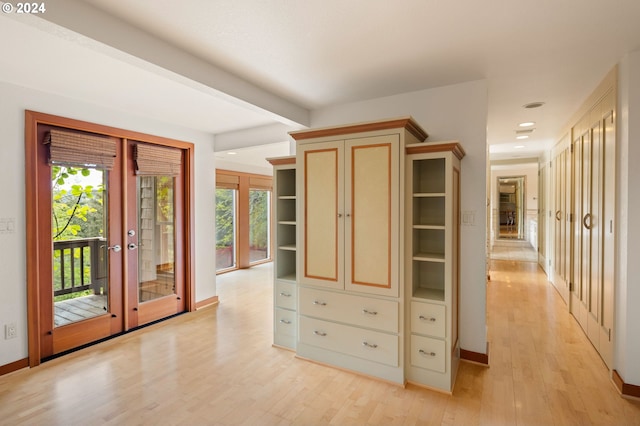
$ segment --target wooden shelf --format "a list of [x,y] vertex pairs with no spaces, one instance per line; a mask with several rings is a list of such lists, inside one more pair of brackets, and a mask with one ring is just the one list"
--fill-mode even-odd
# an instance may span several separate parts
[[283,225],[290,225],[294,226],[298,223],[296,221],[292,221],[282,220],[283,221],[278,221],[278,224]]
[[445,293],[443,289],[416,288],[414,290],[413,297],[417,299],[423,299],[439,301],[445,301]]
[[296,279],[296,275],[294,272],[293,274],[289,274],[277,277],[277,280],[282,281],[287,281],[295,283]]
[[419,253],[415,253],[413,256],[413,260],[417,261],[436,262],[445,262],[445,257],[443,253],[428,253],[423,252]]
[[277,197],[279,198],[277,199],[282,200],[294,200],[296,199],[296,195],[281,195]]
[[428,198],[445,197],[446,195],[445,193],[441,193],[439,192],[435,193],[427,192],[423,192],[419,193],[414,193],[413,196],[415,198]]
[[296,248],[297,249],[295,244],[291,244],[287,245],[283,245],[277,247],[281,250],[296,251]]
[[416,224],[414,226],[413,224],[413,229],[436,230],[445,230],[445,226],[444,225]]

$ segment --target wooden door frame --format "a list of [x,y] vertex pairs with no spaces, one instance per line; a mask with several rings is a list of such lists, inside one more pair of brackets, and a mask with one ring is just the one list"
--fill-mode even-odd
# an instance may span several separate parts
[[[38,249],[43,241],[50,241],[50,235],[44,235],[37,225],[44,219],[39,211],[42,208],[38,199],[38,144],[37,131],[38,125],[43,124],[115,137],[120,139],[123,144],[129,139],[177,148],[183,150],[185,184],[184,191],[184,221],[185,275],[185,311],[195,311],[195,239],[194,145],[190,143],[113,127],[33,111],[25,110],[25,179],[26,227],[26,261],[28,340],[28,352],[29,366],[34,367],[40,364],[41,343],[40,310],[40,286],[42,277],[41,270],[44,262]],[[124,330],[127,330],[126,312],[123,319]],[[126,271],[126,262],[123,266],[123,275]],[[121,160],[126,163],[126,153]]]

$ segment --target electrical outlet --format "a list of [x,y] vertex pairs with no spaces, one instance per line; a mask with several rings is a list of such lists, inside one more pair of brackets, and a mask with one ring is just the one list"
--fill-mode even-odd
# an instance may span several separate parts
[[5,324],[5,339],[12,339],[17,337],[17,328],[16,323],[8,323],[10,324]]

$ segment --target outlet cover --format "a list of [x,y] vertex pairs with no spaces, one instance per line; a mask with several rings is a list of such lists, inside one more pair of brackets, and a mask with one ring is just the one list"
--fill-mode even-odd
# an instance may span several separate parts
[[17,337],[17,328],[16,323],[8,323],[10,324],[5,324],[5,339],[12,339]]

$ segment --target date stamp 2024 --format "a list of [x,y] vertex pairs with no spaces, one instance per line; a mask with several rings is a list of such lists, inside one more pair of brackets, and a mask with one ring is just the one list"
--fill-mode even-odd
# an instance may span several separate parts
[[21,14],[44,14],[46,11],[46,6],[44,2],[24,2],[13,3],[3,2],[1,6],[2,12],[8,14],[12,13]]

